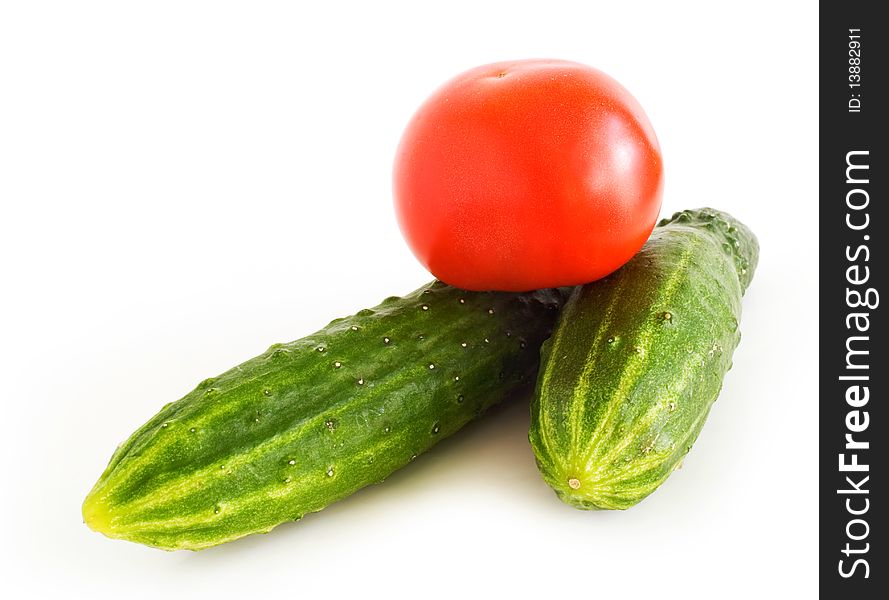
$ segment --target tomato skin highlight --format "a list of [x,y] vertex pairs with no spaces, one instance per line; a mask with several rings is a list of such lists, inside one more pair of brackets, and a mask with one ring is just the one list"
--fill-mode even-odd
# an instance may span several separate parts
[[436,90],[415,113],[404,132],[396,154],[393,176],[393,193],[399,225],[413,253],[434,276],[452,285],[470,290],[518,291],[587,283],[605,276],[626,263],[648,239],[659,213],[663,186],[663,166],[658,140],[640,105],[619,83],[596,69],[568,61],[535,59],[482,65],[455,77]]

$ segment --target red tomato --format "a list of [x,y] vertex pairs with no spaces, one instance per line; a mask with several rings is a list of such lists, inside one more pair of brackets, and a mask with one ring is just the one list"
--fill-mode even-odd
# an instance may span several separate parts
[[589,66],[558,60],[526,60],[483,65],[457,76],[435,91],[410,120],[399,146],[394,167],[394,196],[400,228],[415,255],[435,277],[463,289],[519,291],[585,283],[601,278],[623,265],[640,249],[651,233],[659,211],[663,184],[662,159],[656,135],[637,101],[617,81]]

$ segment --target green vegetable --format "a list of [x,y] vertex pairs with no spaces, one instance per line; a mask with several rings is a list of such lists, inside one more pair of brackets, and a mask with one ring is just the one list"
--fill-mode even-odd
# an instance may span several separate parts
[[369,484],[380,481],[517,389],[533,383],[539,360],[539,347],[552,329],[563,295],[555,289],[522,294],[464,292],[435,281],[404,298],[391,297],[377,307],[334,322],[315,334],[288,344],[273,345],[266,353],[200,385],[182,399],[166,406],[118,449],[83,505],[83,516],[88,526],[107,535],[165,549],[201,549],[263,531],[319,510]]
[[731,216],[711,209],[683,211],[661,222],[639,254],[611,276],[575,290],[563,309],[552,338],[543,345],[541,370],[532,406],[530,438],[542,476],[564,502],[583,509],[626,509],[636,504],[660,486],[690,450],[720,390],[740,335],[738,328],[741,298],[753,275],[759,253],[755,235]]

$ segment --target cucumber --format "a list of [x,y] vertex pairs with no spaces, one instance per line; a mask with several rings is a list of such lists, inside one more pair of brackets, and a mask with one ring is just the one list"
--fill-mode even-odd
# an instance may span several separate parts
[[469,293],[435,281],[405,297],[391,297],[377,307],[334,321],[317,333],[291,343],[273,345],[267,352],[201,384],[180,400],[166,406],[119,447],[83,504],[83,519],[92,528],[106,535],[164,549],[202,549],[255,533],[267,532],[282,522],[296,520],[370,484],[377,483],[521,387],[534,385],[542,340],[549,336],[564,296],[557,289],[525,293]]
[[659,223],[646,245],[629,263],[608,277],[576,289],[563,308],[552,337],[543,345],[540,371],[532,404],[532,420],[529,436],[541,475],[563,501],[580,509],[626,509],[641,501],[665,481],[693,445],[721,388],[724,375],[731,367],[731,356],[741,337],[738,328],[742,295],[751,281],[758,259],[758,241],[746,227],[727,214],[710,209],[682,211]]

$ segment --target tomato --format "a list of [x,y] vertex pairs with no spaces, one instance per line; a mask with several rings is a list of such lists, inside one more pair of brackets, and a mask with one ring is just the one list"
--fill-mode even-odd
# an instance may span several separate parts
[[394,168],[393,191],[399,225],[412,251],[429,271],[444,282],[464,289],[518,291],[586,283],[611,273],[631,258],[648,239],[659,213],[663,185],[662,157],[656,136],[640,105],[620,84],[602,72],[584,65],[560,60],[525,60],[482,65],[455,77],[436,90],[418,110],[406,128],[397,151]]

